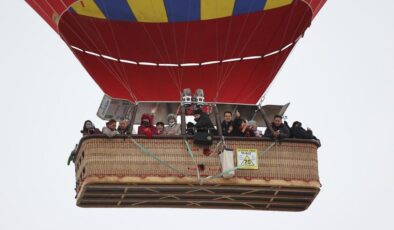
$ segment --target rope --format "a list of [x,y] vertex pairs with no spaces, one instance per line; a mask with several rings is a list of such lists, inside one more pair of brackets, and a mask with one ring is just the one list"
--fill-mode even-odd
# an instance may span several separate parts
[[[120,82],[128,92],[131,98],[132,98],[136,103],[137,99],[130,86],[128,79],[127,74],[124,69],[123,63],[119,63],[123,69],[123,74],[121,68],[119,68],[116,64],[112,65],[111,61],[106,60],[105,62],[111,63],[110,66],[114,69],[117,74],[118,83],[119,82]],[[108,42],[104,39],[98,28],[91,18],[90,20],[91,24],[92,24],[95,31],[98,36],[97,36],[102,42],[108,54],[110,54],[110,50],[108,46]],[[119,53],[118,42],[117,44],[116,39],[114,36],[112,28],[110,23],[106,23],[111,26],[110,27],[112,33],[112,37],[116,48],[118,50],[117,54],[120,58],[120,51]]]
[[237,166],[237,167],[232,168],[224,171],[220,173],[213,176],[209,176],[205,178],[204,179],[204,180],[208,180],[222,177],[224,175],[232,172],[241,168]]
[[[233,53],[230,55],[235,57],[235,53],[236,53],[240,45],[241,37],[245,35],[244,30],[249,19],[250,14],[247,14],[245,19],[243,22],[241,29],[239,33],[234,47],[231,53]],[[244,45],[241,49],[238,56],[241,56],[244,51],[244,50],[250,42],[251,38],[253,37],[255,32],[263,20],[266,14],[264,12],[263,15],[259,20],[259,21],[255,26],[252,32],[247,38],[246,42],[242,45]],[[238,65],[236,64],[232,65],[228,65],[224,72],[222,70],[221,74],[223,77],[221,75],[221,84],[219,88],[219,90],[221,89],[224,83],[230,75],[231,72],[234,67],[234,65]],[[248,12],[249,11],[250,12],[253,5],[254,4],[249,4]],[[225,55],[226,54],[222,55],[225,56]]]
[[[259,27],[260,25],[264,20],[263,20],[266,14],[264,13],[263,12],[263,16],[259,18],[259,19],[252,31],[247,38],[246,42],[242,46],[238,56],[242,56],[242,54],[247,47],[255,33]],[[238,63],[233,63],[232,65],[228,65],[226,69],[225,67],[224,73],[222,70],[221,75],[221,79],[220,84],[218,89],[218,93],[220,92],[223,86],[229,77],[230,77],[231,73],[235,67]],[[240,44],[239,44],[241,36],[245,36],[243,32],[250,15],[251,14],[247,14],[245,19],[242,24],[241,31],[238,35],[237,40],[232,52],[232,57],[235,57],[235,54]],[[248,6],[250,7],[253,5],[251,4]]]
[[223,135],[222,134],[221,141],[223,145],[223,149],[227,148],[227,145],[225,140],[225,136]]
[[[186,21],[186,27],[185,40],[183,50],[181,62],[182,60],[182,63],[185,63],[185,59],[187,51],[188,45],[187,40],[188,42],[189,34],[189,26],[190,24],[189,19],[187,23]],[[178,80],[180,87],[183,87],[183,80],[184,68],[180,68],[178,71]],[[189,2],[189,4],[189,11],[190,13],[190,8],[191,6]],[[173,23],[173,28],[175,28],[174,24]],[[188,15],[188,19],[189,17],[191,15]],[[175,39],[175,36],[174,37]]]
[[[153,39],[151,34],[149,32],[145,25],[145,23],[139,23],[139,24],[143,29],[154,49],[162,63],[166,63],[166,61],[156,43]],[[174,73],[172,68],[166,68],[167,71],[171,79],[177,88],[180,93],[181,91],[180,86],[178,80],[177,82],[176,74]],[[162,33],[160,29],[159,31],[161,33]]]
[[154,159],[160,163],[161,164],[179,173],[184,176],[192,176],[188,174],[186,174],[182,172],[178,169],[172,166],[166,162],[162,160],[155,154],[146,148],[141,144],[140,144],[135,140],[132,138],[129,139],[135,144],[135,145],[141,149],[143,153]]
[[[82,39],[80,35],[65,21],[64,20],[64,25],[68,27],[72,33],[74,33],[79,40],[87,47],[91,47],[90,46],[89,44],[90,44],[95,48],[92,50],[99,50],[98,46],[96,45],[92,39],[89,34],[88,34],[83,30],[83,26],[80,24],[78,20],[73,17],[71,17],[74,22],[82,29],[85,35],[88,39],[90,43],[88,43]],[[122,80],[119,73],[114,68],[110,63],[109,65],[109,61],[105,61],[101,58],[98,59],[109,72],[111,72],[117,81],[131,94],[128,88],[125,83]],[[68,41],[65,36],[64,37],[60,31],[59,30],[59,34],[62,38],[67,44],[71,44]]]
[[193,163],[195,164],[196,170],[197,178],[199,182],[201,181],[200,174],[197,162],[194,157],[193,153],[187,140],[184,137],[184,142],[188,153],[192,159]]
[[276,145],[277,142],[276,141],[272,143],[270,143],[272,144],[268,146],[267,149],[262,152],[261,156],[262,156],[266,153],[275,145]]
[[[132,99],[137,103],[137,99],[130,86],[129,80],[128,79],[127,74],[124,69],[123,65],[122,64],[123,72],[123,76],[120,69],[115,66],[111,65],[109,61],[105,60],[103,61],[100,57],[99,60],[108,71],[112,73],[115,78],[125,89],[129,94]],[[99,50],[93,39],[91,38],[90,34],[87,34],[78,20],[73,17],[71,17],[76,24],[82,29],[85,35],[93,46],[95,47],[95,49]],[[103,43],[109,55],[109,50],[106,42],[102,37],[94,23],[91,22],[93,25],[96,33]],[[78,38],[84,45],[88,47],[89,46],[73,29],[68,23],[64,23]],[[110,27],[116,47],[119,53],[119,48],[115,38],[114,37],[113,31],[112,27]],[[63,37],[59,30],[59,33],[61,36],[66,42],[66,43],[70,44],[64,36]],[[60,2],[67,8],[68,6],[62,1]],[[48,5],[52,6],[47,1],[46,1]],[[105,11],[107,11],[106,6],[105,7]]]
[[[220,151],[219,150],[219,148],[222,143],[224,148],[225,148],[225,144],[223,141],[223,144],[221,139],[217,144],[213,152],[213,154],[211,154],[204,159],[207,159],[203,161],[199,164],[205,164],[207,160],[208,160],[213,157],[216,156],[220,155],[219,154],[219,153],[216,155],[215,154],[215,153]],[[224,141],[224,136],[223,135],[223,139]]]
[[[293,4],[290,10],[290,15],[288,18],[287,23],[284,24],[286,17],[282,18],[281,25],[285,25],[285,32],[281,38],[282,42],[280,43],[283,43],[284,39],[286,36],[288,29],[290,23],[292,18],[294,15],[295,4]],[[238,63],[234,63],[226,74],[227,75],[222,82],[222,86],[224,83],[230,75],[232,71]],[[260,84],[256,84],[256,87],[252,90],[250,90],[248,95],[243,95],[244,98],[248,98],[259,88]],[[259,66],[257,61],[254,67],[248,76],[249,80],[253,74],[256,70],[258,66]],[[242,48],[240,53],[242,53],[246,48],[248,43],[249,43],[251,36],[250,38],[249,36],[247,41]],[[270,73],[271,76],[275,68],[277,62],[277,58],[275,58],[275,61]],[[275,36],[273,36],[269,43],[265,48],[263,53],[264,53],[273,41]],[[257,26],[256,26],[252,32],[251,35],[252,35],[256,32]],[[258,25],[261,24],[263,16],[258,22]],[[279,30],[276,30],[275,34],[277,34]],[[300,26],[301,22],[300,22],[297,27],[297,28]],[[242,95],[238,95],[235,97],[239,97],[242,96]],[[304,17],[306,13],[304,11]],[[221,90],[221,89],[222,88],[218,89]]]
[[256,115],[258,111],[259,110],[255,110],[253,116],[252,115],[251,120],[254,120]]
[[[285,34],[287,34],[289,27],[290,22],[294,15],[294,10],[297,3],[293,3],[290,14],[289,19],[285,25],[285,31],[284,36],[282,36],[281,40],[282,48],[285,41]],[[278,76],[279,72],[283,66],[283,65],[276,67],[277,63],[278,63],[278,56],[275,56],[275,60],[273,65],[272,66],[269,76],[273,74],[276,69],[278,69],[277,75],[276,76]],[[271,87],[273,85],[277,78],[275,76],[273,79],[263,94],[263,98],[267,94]],[[306,10],[303,14],[302,19],[300,23],[298,23],[296,30],[295,29],[292,37],[293,37],[302,23],[301,23],[305,17],[307,13],[307,11]],[[247,99],[253,94],[251,93],[256,91],[259,84],[256,84],[256,87],[252,90],[251,90],[249,94],[243,96]],[[298,37],[294,43],[293,41],[293,46],[291,52],[286,56],[279,60],[280,61],[290,56],[290,53],[293,51],[296,44],[299,38]],[[253,74],[256,69],[257,69],[257,65],[256,65],[252,72]],[[272,43],[272,40],[269,42]],[[283,22],[282,20],[281,25]]]
[[[123,71],[123,75],[125,78],[126,83],[127,81],[127,85],[129,89],[129,93],[131,97],[132,97],[135,102],[139,101],[138,100],[135,95],[132,91],[130,84],[129,78],[123,63],[119,64],[121,65]],[[107,25],[109,25],[109,26],[111,30],[112,38],[114,42],[118,56],[121,57],[120,52],[119,45],[116,38],[112,24],[107,20],[105,20]],[[104,8],[105,8],[104,10],[108,15],[108,11],[107,6],[105,2],[103,2]],[[105,45],[105,41],[103,41],[104,43]]]
[[[293,43],[293,45],[292,49],[288,55],[286,56],[289,57],[290,55],[293,51],[296,45],[299,40],[303,35],[303,33],[301,36],[296,39]],[[277,78],[274,78],[274,79],[270,84],[267,89],[265,93],[264,91],[263,97],[265,96],[270,89],[271,87],[274,83]],[[301,22],[304,19],[307,13],[307,11],[306,10],[303,14]],[[294,33],[294,35],[300,26],[301,24],[300,22],[297,26],[297,28]],[[277,76],[278,76],[281,69],[282,69],[283,65],[280,67],[279,68],[278,72]],[[283,37],[282,44],[284,43],[284,39]],[[276,63],[277,59],[277,57],[275,60]],[[273,70],[274,69],[272,69],[271,74]],[[276,65],[275,63],[274,67]],[[305,34],[305,31],[304,32]]]
[[[233,24],[233,17],[230,17],[230,21],[228,25],[226,33],[227,35],[224,42],[224,50],[220,50],[220,46],[216,44],[216,55],[219,57],[222,53],[223,57],[228,53],[232,53],[234,57],[236,53],[242,54],[247,47],[259,26],[260,24],[264,22],[265,13],[259,18],[252,31],[249,35],[245,35],[243,32],[246,26],[250,22],[249,14],[247,14],[241,25],[240,32],[236,38],[234,46],[229,50],[229,36],[234,27]],[[109,61],[105,60],[100,60],[106,69],[113,74],[115,78],[128,92],[133,100],[137,102],[137,99],[131,88],[130,81],[123,64],[119,66],[109,64]],[[216,71],[216,86],[217,90],[216,95],[217,99],[224,85],[237,65],[237,63],[232,63],[234,64],[218,65]],[[144,23],[141,24],[161,60],[165,60],[165,55],[169,60],[170,56],[170,52],[164,40],[163,32],[160,26],[156,26],[160,36],[160,40],[163,45],[163,51],[158,50],[158,46],[152,38],[152,36],[147,30]],[[170,68],[166,68],[171,79],[177,88],[180,93],[181,91],[184,72],[183,68],[175,70]],[[290,10],[290,15],[287,19],[290,20],[286,23],[284,36],[280,39],[284,41],[285,34],[287,34],[289,23],[294,15],[294,10],[297,3],[293,3]],[[117,43],[112,25],[108,22],[109,27],[116,48],[116,52],[120,54],[119,44]],[[107,44],[97,29],[95,24],[92,23],[96,33],[105,46],[104,48],[108,50]],[[174,23],[171,22],[174,44],[177,44],[177,39]],[[276,67],[276,63],[283,59],[276,58],[272,67],[271,73],[280,68],[281,67]],[[90,35],[83,30],[91,45],[96,46]],[[257,91],[260,84],[256,84],[256,88],[250,91],[246,98],[252,97],[253,92]],[[186,41],[188,37],[189,28],[189,20],[185,23],[186,29]],[[258,66],[257,61],[255,66],[247,78],[250,78],[254,73]],[[45,0],[46,4],[55,12],[57,12],[48,0]],[[218,35],[218,22],[216,22],[216,42],[219,42]],[[187,44],[185,41],[183,52],[183,60],[185,57]],[[189,2],[187,11],[188,19],[190,16],[190,9],[191,5]],[[177,61],[181,55],[177,53],[179,49],[175,49],[175,54]],[[264,96],[276,79],[275,77],[265,92],[263,92]],[[78,26],[82,27],[80,23],[73,16],[72,18]],[[108,11],[106,2],[104,4],[104,12]],[[246,37],[245,43],[241,43],[242,37]],[[302,20],[298,23],[297,27],[298,29],[301,25]],[[303,19],[306,15],[308,11],[305,11],[302,18]],[[66,7],[64,0],[59,1]],[[252,8],[253,4],[249,4],[248,9]],[[218,6],[216,3],[216,11],[219,11]],[[203,33],[199,33],[199,36],[203,36]],[[35,0],[32,1],[39,6]],[[284,16],[282,23],[286,20]],[[50,16],[44,11],[42,12],[46,13],[49,18]],[[82,39],[78,35],[78,39]],[[270,46],[268,45],[265,49],[266,49]],[[268,43],[271,44],[272,40]],[[278,29],[275,33],[278,33]],[[173,71],[179,71],[176,73]]]

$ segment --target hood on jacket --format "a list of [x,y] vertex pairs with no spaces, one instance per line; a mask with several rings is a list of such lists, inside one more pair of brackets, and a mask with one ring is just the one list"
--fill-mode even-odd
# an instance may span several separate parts
[[141,125],[143,122],[143,120],[147,120],[145,119],[149,120],[149,125],[152,126],[153,126],[153,122],[154,116],[152,115],[150,115],[146,113],[144,113],[141,117]]

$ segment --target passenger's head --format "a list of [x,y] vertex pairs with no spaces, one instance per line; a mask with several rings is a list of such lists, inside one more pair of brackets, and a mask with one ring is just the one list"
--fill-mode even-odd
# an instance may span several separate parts
[[251,129],[255,131],[257,130],[257,122],[253,120],[249,120],[251,121],[248,121],[248,125],[250,128]]
[[84,123],[83,128],[81,131],[81,133],[85,134],[88,133],[93,132],[91,131],[95,129],[94,125],[90,120],[86,120]]
[[86,120],[84,123],[84,127],[83,128],[84,130],[88,130],[94,128],[94,125],[90,120]]
[[167,117],[168,124],[171,126],[175,125],[177,122],[177,118],[175,114],[169,114]]
[[230,122],[232,119],[232,112],[228,111],[224,112],[224,121],[226,122]]
[[149,114],[146,113],[142,115],[141,118],[141,125],[147,127],[149,127],[151,125],[150,122],[151,120]]
[[112,130],[115,130],[116,128],[116,120],[114,119],[109,120],[106,124],[106,127]]
[[297,121],[293,122],[293,123],[292,127],[295,128],[303,126],[302,125],[302,123],[298,121]]
[[204,112],[200,109],[196,109],[194,112],[195,121],[196,120],[198,120],[201,116],[203,113]]
[[127,128],[129,121],[126,119],[124,119],[119,122],[119,127],[121,130],[125,130]]
[[278,115],[275,115],[274,118],[274,122],[273,120],[274,125],[278,127],[279,126],[282,124],[282,116]]
[[163,133],[164,129],[164,123],[162,122],[157,122],[156,125],[157,132],[160,134],[161,133]]

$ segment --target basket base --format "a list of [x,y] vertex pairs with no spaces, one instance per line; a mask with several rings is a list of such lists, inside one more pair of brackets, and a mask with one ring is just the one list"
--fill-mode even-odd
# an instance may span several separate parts
[[178,208],[231,209],[265,210],[282,211],[303,211],[307,209],[321,190],[315,187],[283,186],[268,185],[260,186],[246,186],[210,184],[199,185],[193,184],[166,184],[152,183],[146,184],[124,183],[100,183],[95,182],[84,184],[83,188],[78,195],[77,205],[81,207],[107,207],[148,208]]

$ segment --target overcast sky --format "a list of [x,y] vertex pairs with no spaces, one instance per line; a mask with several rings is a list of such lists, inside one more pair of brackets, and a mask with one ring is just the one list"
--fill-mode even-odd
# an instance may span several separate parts
[[95,115],[103,94],[55,32],[22,0],[2,1],[2,11],[0,15],[0,97],[1,142],[0,191],[0,229],[68,229],[189,229],[297,229],[393,229],[394,183],[394,149],[393,144],[394,118],[394,1],[346,0],[328,2],[289,58],[267,96],[266,103],[291,103],[287,114],[290,121],[299,120],[313,128],[323,144],[319,151],[320,178],[323,185],[320,195],[306,212],[294,213],[253,211],[169,209],[82,209],[76,207],[74,196],[74,167],[66,167],[66,160],[71,150],[80,137],[79,131],[85,119],[93,119],[100,128],[104,124]]

